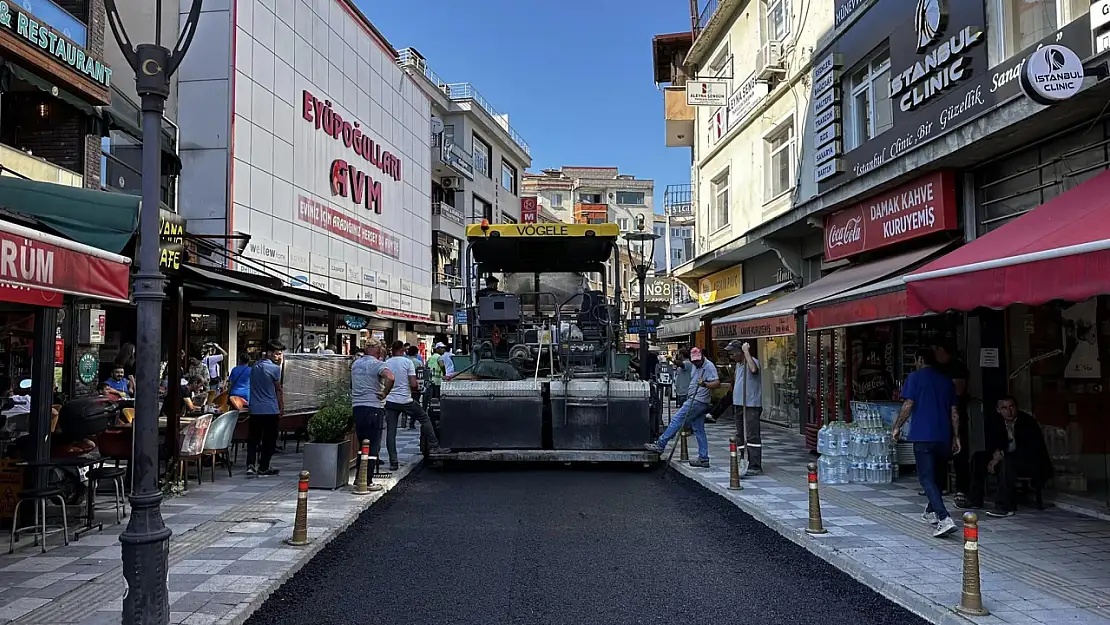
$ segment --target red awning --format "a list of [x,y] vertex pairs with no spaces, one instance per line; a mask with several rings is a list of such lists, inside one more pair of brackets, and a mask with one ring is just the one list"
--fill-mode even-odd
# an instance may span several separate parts
[[125,303],[129,301],[130,263],[128,258],[8,222],[0,222],[0,281],[4,286],[0,291],[0,300],[46,306],[62,306],[61,294],[67,294]]
[[1001,308],[1017,303],[1037,305],[1053,300],[1083,301],[1097,295],[1110,293],[1110,171],[1102,173],[980,238],[942,257],[907,276],[907,307],[910,314],[956,310],[968,311],[978,307]]
[[813,303],[809,306],[807,314],[807,330],[816,330],[897,320],[907,318],[906,291],[901,276],[881,282],[825,300]]

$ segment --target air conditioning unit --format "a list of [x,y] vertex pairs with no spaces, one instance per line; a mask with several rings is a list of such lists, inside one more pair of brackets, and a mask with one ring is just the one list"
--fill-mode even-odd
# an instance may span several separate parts
[[462,179],[458,177],[446,177],[441,180],[440,185],[444,190],[462,190]]
[[782,42],[776,41],[770,41],[763,45],[758,54],[756,60],[756,71],[759,79],[766,79],[784,74],[786,71],[783,55],[783,47]]

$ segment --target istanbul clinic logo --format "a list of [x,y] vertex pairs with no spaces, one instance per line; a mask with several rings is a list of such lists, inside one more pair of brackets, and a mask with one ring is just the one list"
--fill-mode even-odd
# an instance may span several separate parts
[[918,0],[915,12],[915,27],[918,37],[918,44],[917,51],[922,52],[938,40],[943,33],[947,24],[947,11],[946,0]]
[[1045,48],[1045,61],[1052,71],[1056,72],[1062,69],[1066,63],[1066,59],[1064,53],[1058,49],[1049,47],[1051,48]]

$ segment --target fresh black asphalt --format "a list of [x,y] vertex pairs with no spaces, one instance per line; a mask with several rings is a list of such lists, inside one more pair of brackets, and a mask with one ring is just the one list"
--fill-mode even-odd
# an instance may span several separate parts
[[439,625],[623,625],[665,623],[772,625],[919,625],[925,622],[785,539],[724,500],[672,472],[550,469],[500,469],[422,470],[404,480],[293,576],[247,621],[247,625]]

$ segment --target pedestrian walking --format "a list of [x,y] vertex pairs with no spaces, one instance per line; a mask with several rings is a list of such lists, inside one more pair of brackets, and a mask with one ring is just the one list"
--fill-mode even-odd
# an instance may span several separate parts
[[441,448],[428,415],[414,398],[414,394],[420,390],[413,361],[405,355],[405,343],[396,340],[392,346],[392,357],[386,361],[386,366],[390,369],[396,380],[390,392],[386,397],[385,410],[387,434],[386,444],[390,462],[390,470],[395,471],[399,469],[399,463],[396,446],[396,437],[399,418],[403,415],[413,417],[420,424],[422,434],[427,440],[429,453],[435,454],[450,453],[448,449]]
[[351,371],[351,389],[354,421],[358,440],[370,440],[370,456],[379,457],[382,427],[384,422],[384,399],[392,391],[396,378],[392,372],[381,359],[383,352],[381,343],[376,339],[372,338],[367,341],[362,356],[353,363]]
[[761,368],[759,361],[751,352],[751,345],[747,342],[733,340],[726,347],[726,351],[736,364],[732,393],[733,412],[736,423],[736,440],[741,442],[748,465],[747,475],[760,475],[762,471],[761,419],[762,409],[762,391]]
[[686,349],[682,349],[677,352],[675,359],[675,364],[674,389],[676,405],[680,407],[685,403],[690,389],[694,366],[690,361],[690,350]]
[[705,416],[710,411],[711,391],[721,386],[716,366],[704,358],[702,351],[695,347],[690,350],[690,360],[694,368],[688,394],[688,398],[682,406],[673,416],[665,432],[655,441],[645,444],[645,449],[661,454],[668,443],[681,429],[685,424],[689,424],[694,433],[698,448],[698,458],[689,462],[692,467],[708,467],[710,463],[708,443],[705,427]]
[[947,463],[952,455],[960,452],[958,401],[954,384],[950,378],[935,368],[937,362],[933,349],[924,348],[917,351],[915,357],[917,369],[907,377],[902,389],[903,405],[891,432],[896,441],[900,438],[902,426],[912,418],[906,439],[913,444],[917,472],[920,483],[928,499],[928,503],[921,517],[922,521],[936,526],[933,536],[942,537],[955,531],[956,527],[944,504],[940,486],[936,482],[936,466],[940,463]]
[[251,412],[248,430],[247,463],[247,477],[276,475],[280,472],[271,466],[270,462],[275,451],[280,417],[284,410],[284,398],[281,377],[281,365],[285,346],[276,340],[267,343],[265,356],[252,366],[250,377],[250,408]]

